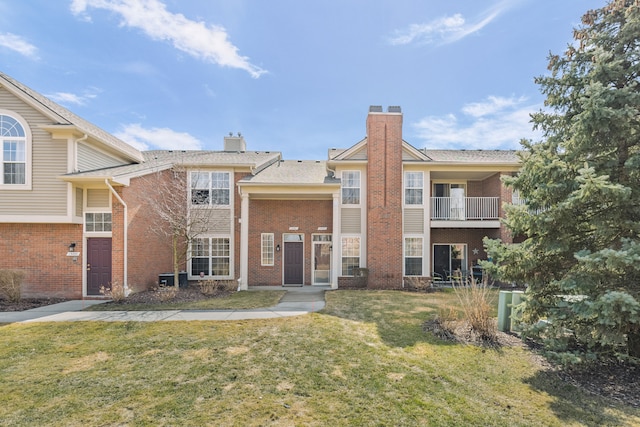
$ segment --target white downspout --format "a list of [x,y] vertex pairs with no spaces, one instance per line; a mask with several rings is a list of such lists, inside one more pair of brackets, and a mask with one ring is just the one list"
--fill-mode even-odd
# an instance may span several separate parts
[[111,192],[117,199],[120,202],[124,209],[123,213],[124,215],[124,222],[123,227],[124,233],[123,240],[123,255],[124,253],[123,268],[124,272],[123,287],[125,292],[125,296],[128,296],[130,291],[128,287],[127,279],[128,275],[128,209],[127,205],[124,201],[111,185],[108,179],[105,179],[105,183]]

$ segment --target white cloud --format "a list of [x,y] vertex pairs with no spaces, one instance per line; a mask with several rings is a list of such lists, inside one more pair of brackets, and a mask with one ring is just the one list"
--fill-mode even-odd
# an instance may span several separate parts
[[123,18],[122,25],[140,29],[153,40],[169,41],[177,49],[199,59],[224,66],[241,69],[249,72],[252,77],[257,78],[267,71],[250,63],[248,57],[238,55],[238,48],[229,41],[227,31],[222,27],[191,20],[182,15],[169,12],[164,4],[158,0],[72,0],[71,9],[72,13],[89,21],[87,12],[88,8],[104,9],[118,14]]
[[445,116],[429,116],[412,125],[417,132],[418,137],[424,140],[427,149],[514,149],[519,147],[519,141],[523,138],[536,138],[541,135],[532,129],[530,114],[541,109],[541,105],[534,105],[526,104],[527,99],[523,97],[517,98],[508,98],[489,96],[486,101],[468,104],[461,109],[463,114],[459,117],[453,114],[449,114]]
[[67,92],[58,92],[45,95],[49,98],[58,103],[66,105],[72,104],[82,106],[87,104],[87,102],[97,97],[97,92],[100,90],[93,88],[90,90],[85,92],[84,94],[80,95]]
[[1,46],[14,51],[28,58],[37,59],[37,48],[33,45],[28,42],[20,36],[10,33],[4,33],[0,35],[0,46]]
[[177,132],[168,128],[155,128],[145,129],[139,124],[130,124],[125,126],[123,130],[114,134],[118,138],[140,150],[160,149],[165,150],[177,149],[184,150],[198,150],[202,149],[202,144],[199,140],[185,132]]
[[390,44],[395,45],[404,45],[413,43],[428,44],[448,44],[459,40],[480,30],[490,23],[508,8],[512,5],[512,2],[502,1],[485,11],[469,23],[461,14],[456,14],[439,18],[426,23],[418,24],[411,24],[407,29],[396,30],[394,36],[389,39]]
[[526,101],[526,97],[514,98],[508,98],[492,96],[488,96],[487,101],[468,104],[463,107],[462,111],[466,114],[475,117],[480,117],[496,113],[508,108],[516,107],[520,104]]

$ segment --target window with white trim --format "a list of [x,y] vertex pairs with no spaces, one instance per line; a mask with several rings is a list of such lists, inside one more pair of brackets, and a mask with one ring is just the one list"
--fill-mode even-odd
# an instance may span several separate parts
[[191,172],[191,201],[192,205],[201,205],[228,206],[230,202],[230,172]]
[[274,233],[261,233],[261,266],[274,266]]
[[423,172],[405,172],[404,176],[405,196],[405,205],[423,205],[424,180],[424,176]]
[[191,245],[191,275],[200,275],[216,277],[225,277],[230,275],[230,239],[225,237],[205,237],[193,239]]
[[85,213],[85,232],[112,232],[112,214],[105,212],[96,212],[94,213]]
[[0,165],[0,185],[15,186],[15,185],[26,186],[30,165],[28,164],[27,153],[29,141],[24,126],[15,118],[9,115],[4,114],[0,114],[0,137],[2,141],[2,162]]
[[342,204],[360,204],[360,189],[361,185],[360,178],[360,171],[343,171],[341,180],[342,184]]
[[342,269],[341,267],[342,276],[354,276],[353,268],[360,268],[360,237],[342,237],[341,245],[342,247],[341,253],[342,261],[341,259]]
[[405,276],[422,276],[423,254],[423,239],[420,237],[407,237],[405,240],[404,250],[405,266]]

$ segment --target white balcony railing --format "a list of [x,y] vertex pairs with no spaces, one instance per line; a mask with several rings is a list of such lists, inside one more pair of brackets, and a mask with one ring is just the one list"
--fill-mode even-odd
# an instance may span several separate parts
[[499,197],[464,197],[460,198],[444,197],[431,197],[431,220],[461,221],[468,220],[497,220],[499,212]]

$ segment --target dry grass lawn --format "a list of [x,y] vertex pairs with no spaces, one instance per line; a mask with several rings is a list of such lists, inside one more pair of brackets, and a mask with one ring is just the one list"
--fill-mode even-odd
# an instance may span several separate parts
[[110,323],[93,322],[1,325],[0,335],[0,425],[141,426],[210,425],[223,426],[375,426],[541,426],[640,425],[640,410],[588,394],[562,382],[551,372],[543,371],[533,354],[520,347],[492,350],[440,341],[424,331],[422,325],[444,304],[456,303],[451,293],[422,294],[387,291],[328,291],[326,309],[320,313],[281,319],[212,322]]

